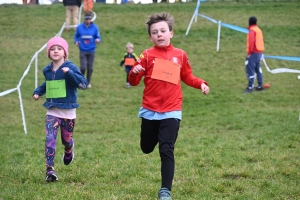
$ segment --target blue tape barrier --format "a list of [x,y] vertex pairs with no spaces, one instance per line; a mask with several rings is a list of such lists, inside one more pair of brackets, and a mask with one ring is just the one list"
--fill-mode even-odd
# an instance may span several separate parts
[[[232,29],[236,31],[241,32],[247,34],[248,34],[249,30],[248,29],[237,26],[234,25],[221,22],[221,26],[228,27],[226,28]],[[281,60],[293,61],[297,61],[300,62],[300,57],[281,56],[264,56],[264,58],[276,59]],[[214,23],[218,24],[220,23],[216,20],[204,15],[198,13],[198,17],[199,16],[208,20]]]
[[204,15],[200,14],[197,15],[200,16],[214,23],[217,23],[218,25],[218,21],[215,20]]
[[[247,34],[249,31],[248,29],[244,28],[229,24],[221,22],[221,26],[222,26],[235,30],[240,32],[245,33]],[[218,21],[211,18],[207,16],[200,14],[198,14],[198,16],[202,17],[212,22],[217,24],[219,23]]]
[[223,26],[237,31],[248,34],[249,30],[245,28],[240,27],[233,25],[221,22],[221,26]]
[[264,58],[268,58],[281,60],[296,61],[300,62],[300,57],[296,57],[282,56],[264,56]]

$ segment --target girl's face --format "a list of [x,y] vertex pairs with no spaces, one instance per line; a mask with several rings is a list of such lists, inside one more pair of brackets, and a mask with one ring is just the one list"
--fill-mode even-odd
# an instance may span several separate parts
[[51,60],[56,62],[60,61],[64,61],[65,59],[65,53],[63,48],[59,46],[55,45],[51,47],[50,50],[50,56]]
[[131,47],[127,47],[126,49],[127,53],[132,53],[133,52],[133,48]]
[[173,31],[170,31],[167,22],[163,21],[159,22],[158,22],[151,25],[150,30],[150,34],[149,39],[158,47],[164,47],[169,45],[170,44],[170,40],[173,36]]

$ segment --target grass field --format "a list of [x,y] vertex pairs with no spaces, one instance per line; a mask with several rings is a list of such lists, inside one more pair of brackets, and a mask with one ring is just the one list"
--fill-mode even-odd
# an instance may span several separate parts
[[[19,99],[16,91],[0,98],[0,200],[21,199],[84,199],[147,200],[156,199],[157,192],[160,187],[160,161],[158,149],[148,155],[144,155],[139,148],[140,119],[136,116],[141,104],[143,84],[129,89],[125,88],[125,71],[118,66],[128,41],[135,45],[135,53],[139,55],[142,50],[151,46],[144,24],[148,15],[154,12],[169,11],[175,18],[175,33],[172,44],[187,51],[195,75],[205,79],[210,85],[211,93],[205,97],[201,92],[183,84],[183,118],[175,150],[176,166],[172,195],[174,200],[222,199],[300,199],[300,152],[299,111],[300,81],[297,74],[286,73],[270,74],[263,65],[264,81],[272,86],[263,92],[243,93],[247,83],[244,64],[246,35],[229,29],[222,28],[220,51],[216,53],[217,25],[201,18],[193,24],[187,37],[185,33],[196,6],[196,2],[186,3],[140,5],[129,4],[121,5],[111,5],[96,3],[93,10],[97,13],[96,23],[100,28],[103,41],[97,48],[92,85],[92,89],[78,92],[80,106],[77,111],[77,118],[74,136],[76,145],[75,160],[70,166],[64,166],[61,160],[63,149],[60,138],[57,142],[57,153],[55,168],[59,177],[59,182],[49,184],[45,182],[44,142],[45,138],[44,123],[46,110],[42,105],[45,100],[45,96],[35,103],[31,96],[35,88],[34,77],[34,64],[22,82],[21,89],[28,134],[24,135]],[[44,5],[0,5],[0,61],[1,65],[0,82],[0,92],[16,87],[34,54],[52,37],[59,31],[65,20],[65,10],[61,3],[48,6]],[[266,49],[265,55],[300,56],[300,2],[207,2],[201,4],[200,12],[216,20],[246,28],[250,16],[255,15],[258,19],[258,24],[264,32]],[[281,68],[300,69],[299,62],[265,59],[271,69]],[[69,43],[70,60],[79,66],[79,53],[73,42],[73,31],[62,35]],[[42,69],[49,61],[44,50],[38,57],[39,71],[38,75],[39,85],[43,80]]]

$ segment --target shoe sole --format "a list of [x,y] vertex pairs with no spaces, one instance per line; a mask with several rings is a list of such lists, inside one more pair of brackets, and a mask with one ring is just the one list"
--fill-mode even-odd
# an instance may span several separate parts
[[58,181],[58,177],[54,174],[50,174],[52,175],[47,175],[46,178],[46,182],[53,182]]
[[170,197],[160,197],[159,200],[172,200],[172,198]]
[[72,150],[72,159],[70,163],[69,164],[65,164],[64,161],[64,154],[63,152],[62,160],[65,166],[66,165],[70,165],[73,161],[75,156],[74,149],[75,143],[73,143]]

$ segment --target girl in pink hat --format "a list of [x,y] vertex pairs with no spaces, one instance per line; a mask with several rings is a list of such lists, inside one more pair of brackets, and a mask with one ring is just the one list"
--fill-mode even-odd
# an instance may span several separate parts
[[68,60],[68,43],[62,37],[52,37],[47,44],[47,53],[48,57],[51,61],[43,70],[45,81],[38,87],[34,90],[33,95],[34,100],[38,100],[42,95],[46,94],[46,102],[42,105],[47,108],[45,124],[46,138],[45,146],[46,164],[46,181],[49,182],[57,181],[58,177],[54,169],[54,160],[56,152],[56,140],[59,128],[60,128],[62,143],[64,145],[63,164],[68,165],[74,160],[74,145],[73,132],[75,124],[76,114],[76,109],[80,106],[77,102],[77,89],[85,90],[87,88],[88,82],[75,64]]

